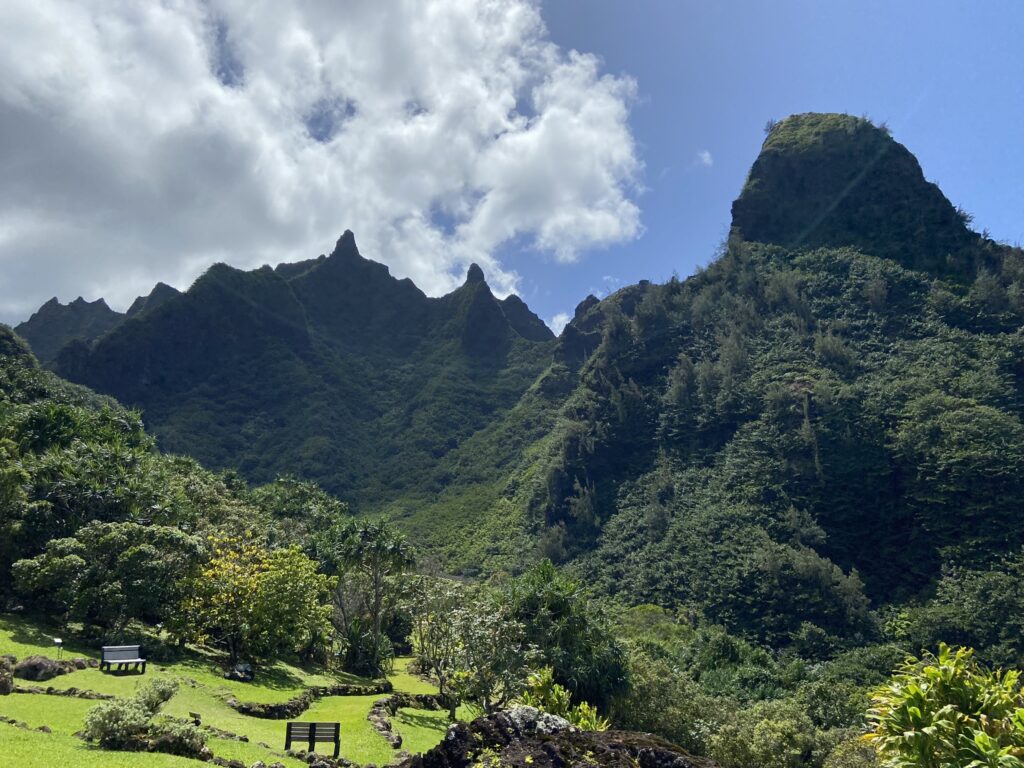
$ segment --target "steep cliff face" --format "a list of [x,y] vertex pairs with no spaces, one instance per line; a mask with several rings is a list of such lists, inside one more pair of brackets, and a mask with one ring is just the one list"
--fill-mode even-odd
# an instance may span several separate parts
[[138,296],[130,306],[125,314],[126,318],[132,318],[144,311],[149,311],[154,309],[169,300],[180,295],[180,291],[162,282],[158,282],[151,292],[145,296]]
[[[557,341],[518,299],[496,300],[478,267],[449,296],[433,299],[361,256],[350,233],[322,258],[247,273],[218,266],[187,292],[122,323],[95,342],[68,349],[59,366],[70,375],[141,408],[165,447],[263,480],[286,470],[316,480],[365,511],[388,513],[421,547],[456,572],[515,571],[543,555],[573,568],[598,590],[677,608],[779,648],[811,636],[842,643],[874,632],[869,606],[924,594],[945,568],[978,568],[1024,545],[1018,500],[1024,496],[1024,252],[975,235],[905,149],[867,122],[842,115],[798,115],[773,128],[734,207],[732,234],[719,260],[687,280],[631,285],[608,297],[584,299]],[[908,541],[915,548],[912,564],[895,570],[889,564],[905,560]]]
[[892,259],[907,267],[940,273],[962,275],[973,266],[973,255],[980,238],[968,229],[965,217],[955,209],[935,184],[926,181],[916,158],[885,131],[866,120],[840,114],[804,114],[790,117],[771,128],[742,192],[732,207],[733,227],[746,240],[799,248],[852,246],[874,255]]

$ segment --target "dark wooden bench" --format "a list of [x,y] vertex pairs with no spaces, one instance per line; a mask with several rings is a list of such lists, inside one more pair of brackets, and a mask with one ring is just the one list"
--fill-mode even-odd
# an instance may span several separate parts
[[116,664],[119,670],[124,670],[129,665],[134,665],[135,669],[141,668],[141,673],[144,674],[146,670],[146,659],[141,658],[141,646],[137,645],[129,646],[102,646],[100,669],[109,671],[112,665]]
[[286,727],[286,737],[285,750],[291,750],[293,741],[305,744],[307,752],[314,752],[316,742],[334,742],[333,758],[338,758],[340,750],[340,723],[312,722],[287,722]]

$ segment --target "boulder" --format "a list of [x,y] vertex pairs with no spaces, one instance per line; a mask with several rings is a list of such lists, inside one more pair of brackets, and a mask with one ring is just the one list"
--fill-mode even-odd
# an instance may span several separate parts
[[27,657],[16,663],[14,670],[14,677],[37,682],[45,681],[77,669],[71,660],[56,660],[43,656],[35,655]]
[[0,695],[8,695],[12,693],[14,687],[13,678],[13,671],[16,660],[15,656],[6,655],[0,657]]
[[236,665],[233,669],[224,675],[225,679],[248,683],[253,681],[255,676],[255,671],[252,665],[247,663],[241,663]]

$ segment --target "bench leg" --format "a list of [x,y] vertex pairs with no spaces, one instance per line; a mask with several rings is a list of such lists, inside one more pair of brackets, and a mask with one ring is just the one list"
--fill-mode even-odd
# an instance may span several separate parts
[[287,751],[291,749],[292,741],[291,736],[287,734],[286,738],[285,749]]
[[141,667],[141,673],[144,675],[146,671],[146,663],[148,662],[142,662]]
[[340,740],[339,740],[335,742],[335,746],[333,754],[333,758],[336,760],[339,756],[340,750]]

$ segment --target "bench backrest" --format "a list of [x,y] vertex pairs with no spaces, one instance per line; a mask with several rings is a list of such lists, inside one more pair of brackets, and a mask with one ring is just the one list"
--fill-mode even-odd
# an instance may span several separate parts
[[140,658],[141,646],[137,645],[131,646],[106,646],[101,649],[102,660],[107,661],[132,660]]
[[340,723],[316,722],[287,722],[287,736],[293,740],[302,741],[309,741],[332,742],[340,740]]

